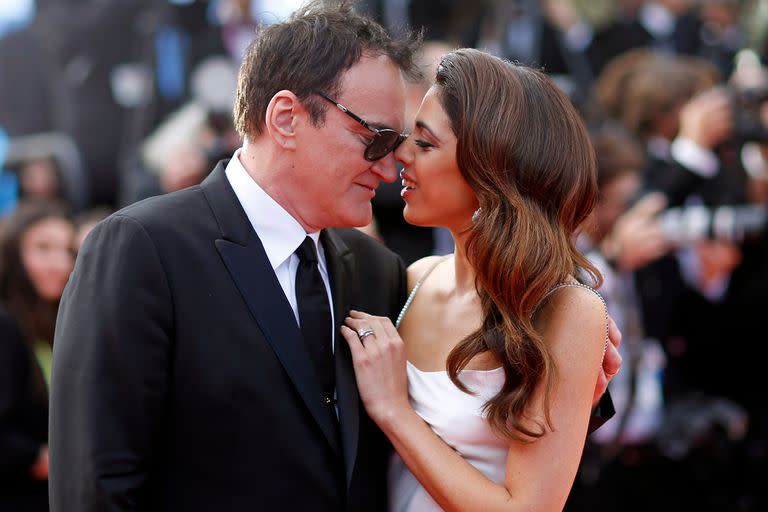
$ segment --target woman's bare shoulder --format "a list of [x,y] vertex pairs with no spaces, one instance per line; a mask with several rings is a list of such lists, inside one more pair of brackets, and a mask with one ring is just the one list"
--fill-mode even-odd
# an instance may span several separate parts
[[409,291],[413,289],[416,284],[437,264],[442,260],[446,258],[445,256],[427,256],[416,261],[409,265],[407,269],[408,287]]
[[571,349],[602,350],[607,336],[608,317],[605,303],[597,291],[587,286],[577,285],[559,286],[547,298],[542,306],[536,322],[540,327],[543,334],[553,348],[564,344]]

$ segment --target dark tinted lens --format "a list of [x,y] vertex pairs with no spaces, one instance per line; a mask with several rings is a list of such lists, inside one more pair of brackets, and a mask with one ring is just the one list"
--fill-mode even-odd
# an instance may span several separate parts
[[401,141],[401,135],[396,131],[387,129],[383,129],[376,133],[371,142],[367,147],[364,156],[368,161],[375,161],[382,158],[395,149]]

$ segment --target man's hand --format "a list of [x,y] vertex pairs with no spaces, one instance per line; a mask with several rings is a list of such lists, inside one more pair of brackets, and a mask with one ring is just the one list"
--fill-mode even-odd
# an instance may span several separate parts
[[680,114],[680,129],[678,137],[689,139],[700,147],[707,149],[712,149],[730,137],[734,127],[734,123],[731,99],[723,88],[713,88],[695,96],[682,107]]
[[614,263],[617,268],[628,271],[633,271],[646,265],[667,254],[674,246],[666,239],[662,226],[657,216],[667,205],[666,197],[660,193],[651,193],[643,197],[631,208],[625,212],[618,218],[611,231],[601,244],[601,250],[606,258]]

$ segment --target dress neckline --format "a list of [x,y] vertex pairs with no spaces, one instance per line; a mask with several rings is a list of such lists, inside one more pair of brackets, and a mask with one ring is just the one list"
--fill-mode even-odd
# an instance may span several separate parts
[[[421,374],[442,374],[446,375],[448,374],[447,370],[438,370],[430,371],[422,370],[416,366],[410,361],[406,360],[407,364],[410,368]],[[498,372],[503,370],[503,365],[495,368],[487,370],[469,369],[465,369],[461,370],[460,374],[465,372],[469,372],[479,374],[490,374]]]

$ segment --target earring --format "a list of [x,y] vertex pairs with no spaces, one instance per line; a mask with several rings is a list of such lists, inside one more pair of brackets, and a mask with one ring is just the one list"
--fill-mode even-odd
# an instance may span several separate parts
[[473,213],[471,219],[473,224],[477,223],[480,217],[482,210],[482,208],[478,207]]

